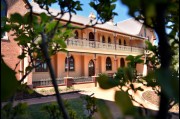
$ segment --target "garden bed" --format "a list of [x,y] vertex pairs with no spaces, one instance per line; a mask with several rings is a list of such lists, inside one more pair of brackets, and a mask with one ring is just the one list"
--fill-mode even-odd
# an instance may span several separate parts
[[[153,91],[145,91],[142,95],[143,99],[154,105],[159,106],[159,99],[160,99],[158,95]],[[179,112],[179,106],[177,103],[176,105],[172,107],[173,108],[169,110],[172,112]]]
[[[21,92],[16,93],[15,100],[21,100],[26,99],[37,98],[51,96],[55,96],[55,92],[53,87],[49,89],[43,88],[45,89],[35,90],[29,89],[33,91],[31,92],[33,93]],[[60,91],[61,95],[71,93],[76,93],[81,91],[77,90],[73,89],[75,88],[66,88],[64,89],[59,89],[59,93]]]

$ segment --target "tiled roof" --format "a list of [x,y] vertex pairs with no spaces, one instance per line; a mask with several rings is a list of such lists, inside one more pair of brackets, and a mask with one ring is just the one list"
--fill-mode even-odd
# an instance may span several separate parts
[[126,20],[125,20],[117,23],[118,28],[119,26],[120,31],[133,35],[139,35],[141,29],[143,25],[142,23],[137,21],[133,18],[131,18]]
[[[140,37],[136,35],[138,34],[132,34],[131,32],[127,32],[127,31],[123,29],[125,28],[121,28],[115,25],[112,25],[108,23],[103,23],[105,24],[96,24],[95,27],[103,29],[110,30],[112,31],[121,33],[134,36],[138,37]],[[71,22],[80,23],[78,24],[86,25],[90,24],[90,18],[81,16],[74,14],[72,14]],[[40,8],[39,5],[33,2],[31,2],[32,7],[33,9],[33,13],[35,13],[39,14],[44,12],[47,13],[47,11]],[[70,17],[69,13],[65,13],[67,14],[64,14],[62,18],[60,19],[65,20],[67,20],[68,21]],[[50,8],[50,10],[49,10],[53,15],[57,15],[58,12],[59,14],[59,10],[57,10]],[[130,28],[134,27],[138,27],[136,26],[134,26],[133,22],[131,25],[125,26],[128,27],[130,26]],[[140,29],[136,29],[137,31],[135,32],[139,32],[139,30]],[[119,21],[120,25],[122,24]],[[125,27],[124,24],[123,26]],[[57,18],[59,18],[58,16]]]

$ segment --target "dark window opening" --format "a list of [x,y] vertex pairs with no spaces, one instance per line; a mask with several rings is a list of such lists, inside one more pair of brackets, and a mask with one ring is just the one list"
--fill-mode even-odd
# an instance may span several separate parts
[[126,41],[124,39],[124,46],[126,46]]
[[[74,71],[75,69],[74,60],[73,56],[71,56],[68,58],[66,56],[65,63],[65,70],[66,72],[69,68],[69,71]],[[68,61],[69,59],[69,64],[68,66]]]
[[105,37],[103,35],[102,39],[102,43],[105,43]]
[[119,66],[124,67],[125,65],[125,63],[124,58],[122,58],[121,57],[120,62],[121,65]]
[[106,62],[106,68],[107,72],[108,70],[112,70],[112,63],[110,57],[107,57]]
[[35,68],[35,72],[48,72],[48,68],[46,62],[45,62],[40,65],[39,64],[42,62],[42,61],[38,59],[37,61],[36,59],[36,66],[39,65],[38,67]]
[[91,31],[89,34],[89,41],[94,41],[94,35]]
[[108,37],[108,43],[111,44],[111,39],[112,38]]
[[78,39],[79,37],[78,31],[75,31],[75,37],[73,38]]
[[119,45],[121,45],[121,39],[119,39]]

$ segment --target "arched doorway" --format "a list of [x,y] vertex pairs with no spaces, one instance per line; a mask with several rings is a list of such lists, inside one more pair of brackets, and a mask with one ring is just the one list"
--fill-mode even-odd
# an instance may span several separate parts
[[95,74],[95,66],[93,60],[90,60],[88,65],[89,75],[90,76],[94,76]]
[[102,39],[102,43],[105,43],[105,37],[103,35]]
[[125,63],[124,58],[121,58],[120,61],[120,66],[123,67],[125,66]]
[[89,34],[89,41],[94,41],[94,35],[91,31]]

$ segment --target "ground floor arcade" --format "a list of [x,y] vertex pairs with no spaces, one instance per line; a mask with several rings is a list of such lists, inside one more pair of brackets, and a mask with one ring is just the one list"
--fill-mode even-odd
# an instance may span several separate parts
[[[64,53],[60,52],[62,53],[58,53],[51,58],[51,61],[53,65],[56,76],[56,78],[58,78],[62,79],[65,77],[89,77],[97,75],[101,73],[112,74],[114,74],[120,66],[121,67],[127,66],[128,61],[126,61],[126,56],[115,55],[107,54],[94,54],[90,53],[70,52]],[[46,70],[47,66],[45,65],[41,65],[44,67],[39,67],[39,68],[34,70],[32,74],[32,81],[34,81],[46,79],[50,78],[50,76],[48,70]],[[143,73],[143,64],[141,65],[137,65],[137,69],[138,73]]]

